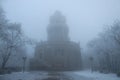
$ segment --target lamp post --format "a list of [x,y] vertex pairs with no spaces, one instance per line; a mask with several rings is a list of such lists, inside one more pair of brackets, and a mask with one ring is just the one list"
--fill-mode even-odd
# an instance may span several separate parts
[[27,57],[24,56],[22,59],[23,59],[23,74],[25,70],[25,65]]
[[91,70],[93,73],[93,62],[94,58],[92,57],[88,58],[90,59],[91,65]]

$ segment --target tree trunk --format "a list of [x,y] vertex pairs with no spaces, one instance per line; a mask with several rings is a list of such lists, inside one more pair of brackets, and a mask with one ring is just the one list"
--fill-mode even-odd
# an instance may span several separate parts
[[10,51],[7,56],[3,58],[2,67],[0,68],[5,69],[6,64],[8,61],[10,57],[11,53]]
[[6,62],[4,60],[2,63],[1,69],[4,70],[5,68]]

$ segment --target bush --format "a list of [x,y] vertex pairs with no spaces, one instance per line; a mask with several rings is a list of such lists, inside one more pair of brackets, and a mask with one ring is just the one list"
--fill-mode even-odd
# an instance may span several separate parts
[[120,72],[119,73],[118,71],[117,76],[120,77]]
[[0,69],[0,75],[7,74],[11,74],[12,73],[11,70],[7,69]]
[[4,70],[0,69],[0,75],[4,74]]

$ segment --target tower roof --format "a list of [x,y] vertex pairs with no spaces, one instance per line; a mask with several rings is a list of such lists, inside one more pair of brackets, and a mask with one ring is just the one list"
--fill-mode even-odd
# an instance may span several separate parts
[[66,19],[64,15],[59,11],[56,11],[50,18],[50,23],[66,23]]

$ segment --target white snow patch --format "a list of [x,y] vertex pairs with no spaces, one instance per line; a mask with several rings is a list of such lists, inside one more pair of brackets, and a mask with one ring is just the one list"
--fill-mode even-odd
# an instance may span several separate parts
[[8,74],[4,75],[4,80],[32,80],[41,79],[45,77],[47,73],[43,72],[24,72],[26,73],[21,72],[17,72],[17,73]]
[[[118,78],[115,74],[105,74],[97,72],[93,72],[92,74],[92,72],[88,70],[89,71],[85,71],[71,72],[65,72],[66,76],[74,78],[72,79],[75,80],[120,80],[119,76]],[[21,73],[23,72],[18,72],[16,73],[8,74],[0,76],[0,80],[3,80],[1,79],[5,80],[41,80],[47,77],[49,77],[47,74],[49,73],[45,72],[29,72]],[[4,79],[3,78],[4,76]]]
[[92,72],[88,70],[87,71],[83,71],[75,72],[74,73],[78,75],[90,78],[93,78],[95,80],[120,80],[120,78],[116,76],[116,75],[111,73],[107,74],[105,74],[97,72]]

